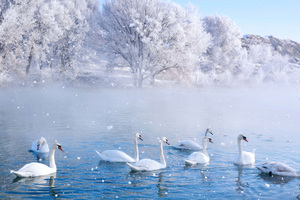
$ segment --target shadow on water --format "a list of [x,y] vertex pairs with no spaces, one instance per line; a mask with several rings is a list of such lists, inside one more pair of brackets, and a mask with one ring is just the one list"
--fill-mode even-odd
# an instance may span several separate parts
[[[274,175],[270,176],[269,174],[264,173],[260,173],[259,175],[259,179],[260,178],[265,181],[269,183],[276,184],[284,185],[285,184],[289,183],[291,180],[296,179],[297,179],[296,177],[282,176]],[[300,180],[299,177],[298,179]]]

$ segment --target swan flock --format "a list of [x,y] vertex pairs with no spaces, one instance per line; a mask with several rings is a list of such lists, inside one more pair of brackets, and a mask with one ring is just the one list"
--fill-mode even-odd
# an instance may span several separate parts
[[[164,144],[171,145],[166,137],[162,137],[159,141],[160,162],[158,161],[146,158],[140,160],[139,156],[138,139],[143,141],[142,137],[138,132],[134,136],[134,150],[135,154],[133,158],[126,153],[119,150],[114,150],[96,151],[101,160],[107,162],[121,162],[126,163],[133,172],[139,172],[159,170],[167,168],[167,163],[165,159],[163,148]],[[208,137],[208,133],[213,134],[209,129],[206,129],[205,135],[202,140],[202,146],[191,140],[183,140],[172,146],[176,149],[183,150],[195,150],[184,161],[186,165],[207,164],[211,161],[209,155],[207,152],[207,142],[213,143],[212,139]],[[59,143],[55,142],[50,150],[49,159],[49,166],[38,162],[32,162],[25,165],[18,170],[11,170],[11,173],[21,178],[28,177],[35,177],[47,175],[57,172],[54,155],[56,149],[63,150]],[[268,162],[256,167],[261,173],[265,173],[271,176],[277,175],[282,176],[300,177],[300,172],[285,164],[280,162]],[[252,152],[243,151],[242,146],[242,141],[248,142],[246,136],[240,134],[237,138],[238,153],[233,163],[240,166],[249,165],[253,165],[255,162],[255,150]],[[49,153],[49,147],[45,138],[41,137],[40,139],[33,142],[30,151],[41,153]]]

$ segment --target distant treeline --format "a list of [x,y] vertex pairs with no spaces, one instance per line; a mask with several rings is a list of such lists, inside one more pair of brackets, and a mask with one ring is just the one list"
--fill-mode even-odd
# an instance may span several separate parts
[[258,84],[267,82],[284,83],[291,83],[299,81],[300,73],[300,66],[291,61],[289,56],[280,54],[269,45],[263,44],[248,44],[246,49],[242,44],[242,36],[240,30],[232,20],[225,16],[206,16],[202,18],[196,8],[191,3],[185,8],[169,1],[157,0],[116,0],[104,1],[100,7],[98,0],[5,0],[0,2],[0,86],[24,83],[29,80],[35,80],[35,82],[58,81],[76,82],[84,76],[89,80],[88,76],[97,77],[110,83],[110,77],[113,72],[118,75],[114,79],[129,75],[133,86],[140,87],[157,83],[171,83],[200,86],[213,85],[223,85]]

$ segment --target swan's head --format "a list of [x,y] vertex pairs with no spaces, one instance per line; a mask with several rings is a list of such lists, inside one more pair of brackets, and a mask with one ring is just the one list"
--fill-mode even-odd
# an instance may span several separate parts
[[238,140],[243,140],[247,142],[248,142],[247,138],[245,138],[247,137],[241,134],[238,136]]
[[38,140],[37,145],[37,150],[39,150],[40,146],[45,143],[46,143],[46,139],[43,137],[42,137]]
[[161,140],[167,144],[170,145],[167,138],[166,137],[162,137],[162,139]]
[[202,141],[203,142],[207,142],[207,141],[211,143],[213,143],[212,139],[206,136],[205,135]]
[[212,134],[213,135],[212,131],[208,128],[207,127],[205,134],[206,137],[208,133]]
[[272,172],[271,166],[267,163],[264,164],[260,166],[255,167],[263,173],[266,173],[270,175],[271,177],[273,173]]
[[56,148],[62,151],[63,151],[63,150],[60,144],[56,142],[53,146],[53,148]]
[[138,133],[136,133],[136,138],[141,139],[139,140],[143,141],[142,136]]

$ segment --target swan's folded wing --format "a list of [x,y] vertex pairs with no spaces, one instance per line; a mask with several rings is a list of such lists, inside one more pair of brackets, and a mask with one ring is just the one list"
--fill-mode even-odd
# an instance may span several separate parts
[[25,165],[20,169],[17,171],[13,171],[12,169],[11,173],[14,173],[16,176],[21,177],[32,177],[46,175],[55,172],[55,170],[51,168],[48,167],[48,166],[41,163],[39,163],[33,162],[35,163],[30,163]]
[[106,150],[101,153],[97,151],[96,152],[100,157],[102,160],[112,162],[135,162],[135,159],[134,159],[125,153],[121,151],[117,150]]
[[274,163],[269,163],[272,169],[273,168],[277,168],[275,169],[279,172],[289,172],[296,173],[296,170],[289,166],[283,163],[279,162],[272,162]]
[[131,167],[132,171],[150,171],[162,169],[166,167],[166,166],[154,160],[148,159],[143,159],[139,161],[134,164],[132,164],[126,163]]

